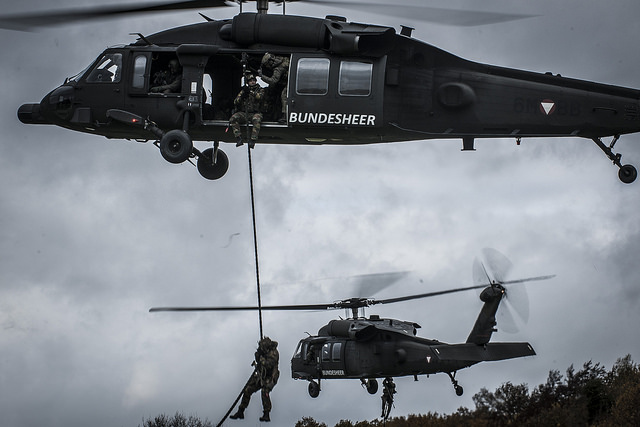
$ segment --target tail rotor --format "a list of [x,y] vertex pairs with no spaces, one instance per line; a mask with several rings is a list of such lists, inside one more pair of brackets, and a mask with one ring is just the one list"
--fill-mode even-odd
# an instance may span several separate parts
[[500,306],[497,315],[497,323],[500,329],[509,333],[515,333],[519,331],[519,326],[527,323],[529,316],[529,300],[525,286],[513,286],[513,285],[529,281],[547,279],[554,276],[545,276],[514,280],[507,280],[513,267],[512,262],[500,252],[492,248],[484,248],[480,258],[475,257],[472,269],[473,280],[476,285],[497,287],[503,289],[503,302]]

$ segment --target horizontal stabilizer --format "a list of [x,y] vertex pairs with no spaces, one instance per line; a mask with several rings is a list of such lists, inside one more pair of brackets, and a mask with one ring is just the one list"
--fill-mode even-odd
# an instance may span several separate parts
[[494,361],[536,355],[535,351],[529,343],[488,343],[484,345],[479,345],[471,343],[465,343],[461,344],[439,345],[432,348],[439,357],[441,361],[451,360],[452,361],[467,361],[471,362]]

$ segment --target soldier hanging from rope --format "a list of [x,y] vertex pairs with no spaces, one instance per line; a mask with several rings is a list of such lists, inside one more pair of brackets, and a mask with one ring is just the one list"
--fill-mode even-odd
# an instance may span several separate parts
[[383,382],[383,393],[381,397],[382,401],[382,418],[386,420],[389,416],[394,400],[394,396],[393,396],[396,392],[396,386],[391,377],[386,377]]
[[232,419],[244,419],[244,412],[249,404],[252,394],[260,390],[262,399],[263,413],[259,420],[265,422],[270,422],[270,413],[272,406],[269,393],[274,388],[277,383],[279,376],[278,364],[279,360],[279,354],[277,348],[278,343],[265,336],[259,341],[259,345],[255,355],[255,360],[252,364],[255,368],[254,372],[244,388],[242,398],[237,412],[229,417]]

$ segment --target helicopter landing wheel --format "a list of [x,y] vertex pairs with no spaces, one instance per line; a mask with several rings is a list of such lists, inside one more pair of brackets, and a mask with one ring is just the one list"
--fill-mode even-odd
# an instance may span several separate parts
[[462,396],[464,391],[463,387],[459,385],[455,385],[454,388],[455,392],[457,396]]
[[214,148],[210,148],[203,151],[198,158],[197,163],[197,168],[201,176],[209,180],[216,180],[224,176],[228,169],[229,165],[229,161],[227,155],[221,150],[217,150],[214,161]]
[[309,395],[313,398],[317,398],[319,396],[320,392],[320,385],[314,381],[310,379],[308,387],[308,391]]
[[627,164],[620,167],[618,174],[619,179],[624,183],[627,184],[633,183],[637,177],[637,170],[632,164]]
[[363,384],[365,387],[368,393],[373,395],[377,393],[379,387],[378,382],[374,377],[373,379],[369,379],[365,381],[363,379]]
[[462,396],[464,391],[462,386],[459,385],[457,379],[456,381],[455,376],[456,372],[447,372],[448,376],[449,376],[457,396]]
[[608,147],[599,137],[591,138],[596,144],[619,169],[618,176],[621,181],[626,184],[629,184],[635,181],[637,177],[637,170],[632,164],[621,165],[621,159],[622,155],[619,153],[614,153],[613,149],[620,136],[621,135],[615,135]]
[[193,144],[190,136],[184,131],[178,129],[174,129],[164,134],[160,140],[160,150],[164,159],[171,163],[177,164],[182,163],[190,158],[193,151]]

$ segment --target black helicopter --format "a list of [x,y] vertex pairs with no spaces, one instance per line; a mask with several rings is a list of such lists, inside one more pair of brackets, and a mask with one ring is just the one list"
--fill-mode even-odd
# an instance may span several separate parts
[[[315,304],[263,306],[261,310],[322,310],[345,309],[351,311],[351,318],[331,321],[320,329],[317,335],[300,340],[291,360],[291,378],[309,381],[308,392],[311,397],[319,397],[322,379],[359,379],[371,395],[378,391],[378,378],[388,378],[423,375],[445,373],[449,376],[458,397],[464,393],[455,376],[457,371],[485,361],[495,361],[535,355],[535,351],[528,342],[489,342],[492,335],[496,330],[496,313],[502,299],[514,300],[519,291],[510,285],[533,281],[546,280],[556,276],[550,275],[511,280],[505,279],[513,266],[506,257],[494,249],[484,248],[484,262],[476,258],[473,265],[474,282],[473,286],[379,300],[358,297],[326,304]],[[381,318],[375,314],[367,318],[360,315],[360,310],[373,305],[394,303],[464,291],[481,288],[480,299],[484,304],[465,343],[451,344],[416,336],[419,324],[409,321]],[[259,310],[254,306],[238,307],[153,307],[149,312],[184,311],[232,311]],[[522,320],[528,319],[528,302],[525,292],[521,311]],[[516,324],[509,311],[504,311],[504,319],[512,326]],[[394,282],[400,279],[404,272],[392,276]]]
[[[45,96],[41,102],[21,105],[17,117],[25,124],[52,124],[81,132],[140,141],[155,140],[165,160],[178,164],[196,157],[199,172],[207,179],[220,179],[228,169],[228,156],[219,148],[220,142],[236,142],[227,129],[235,95],[240,91],[244,72],[259,72],[263,56],[267,52],[289,58],[286,113],[280,122],[276,116],[278,98],[274,97],[274,111],[265,112],[259,143],[296,144],[363,144],[432,139],[461,139],[463,151],[474,150],[475,138],[513,138],[517,141],[527,137],[581,137],[593,140],[619,169],[620,181],[631,184],[637,177],[636,167],[621,163],[621,154],[612,151],[621,134],[640,132],[640,91],[553,75],[510,69],[468,61],[411,37],[411,29],[404,26],[399,34],[391,27],[348,22],[340,16],[314,17],[267,14],[268,0],[257,0],[257,13],[240,13],[231,19],[213,20],[203,15],[205,22],[173,28],[150,35],[140,35],[136,43],[106,50],[84,70]],[[71,21],[131,13],[229,6],[222,0],[195,0],[105,7],[93,10],[17,15],[0,17],[0,27],[15,28],[54,25]],[[171,93],[152,93],[153,77],[177,58],[182,68],[180,88]],[[196,140],[213,142],[213,147],[200,152],[192,143]],[[354,6],[354,2],[328,2],[306,0],[319,4]]]

